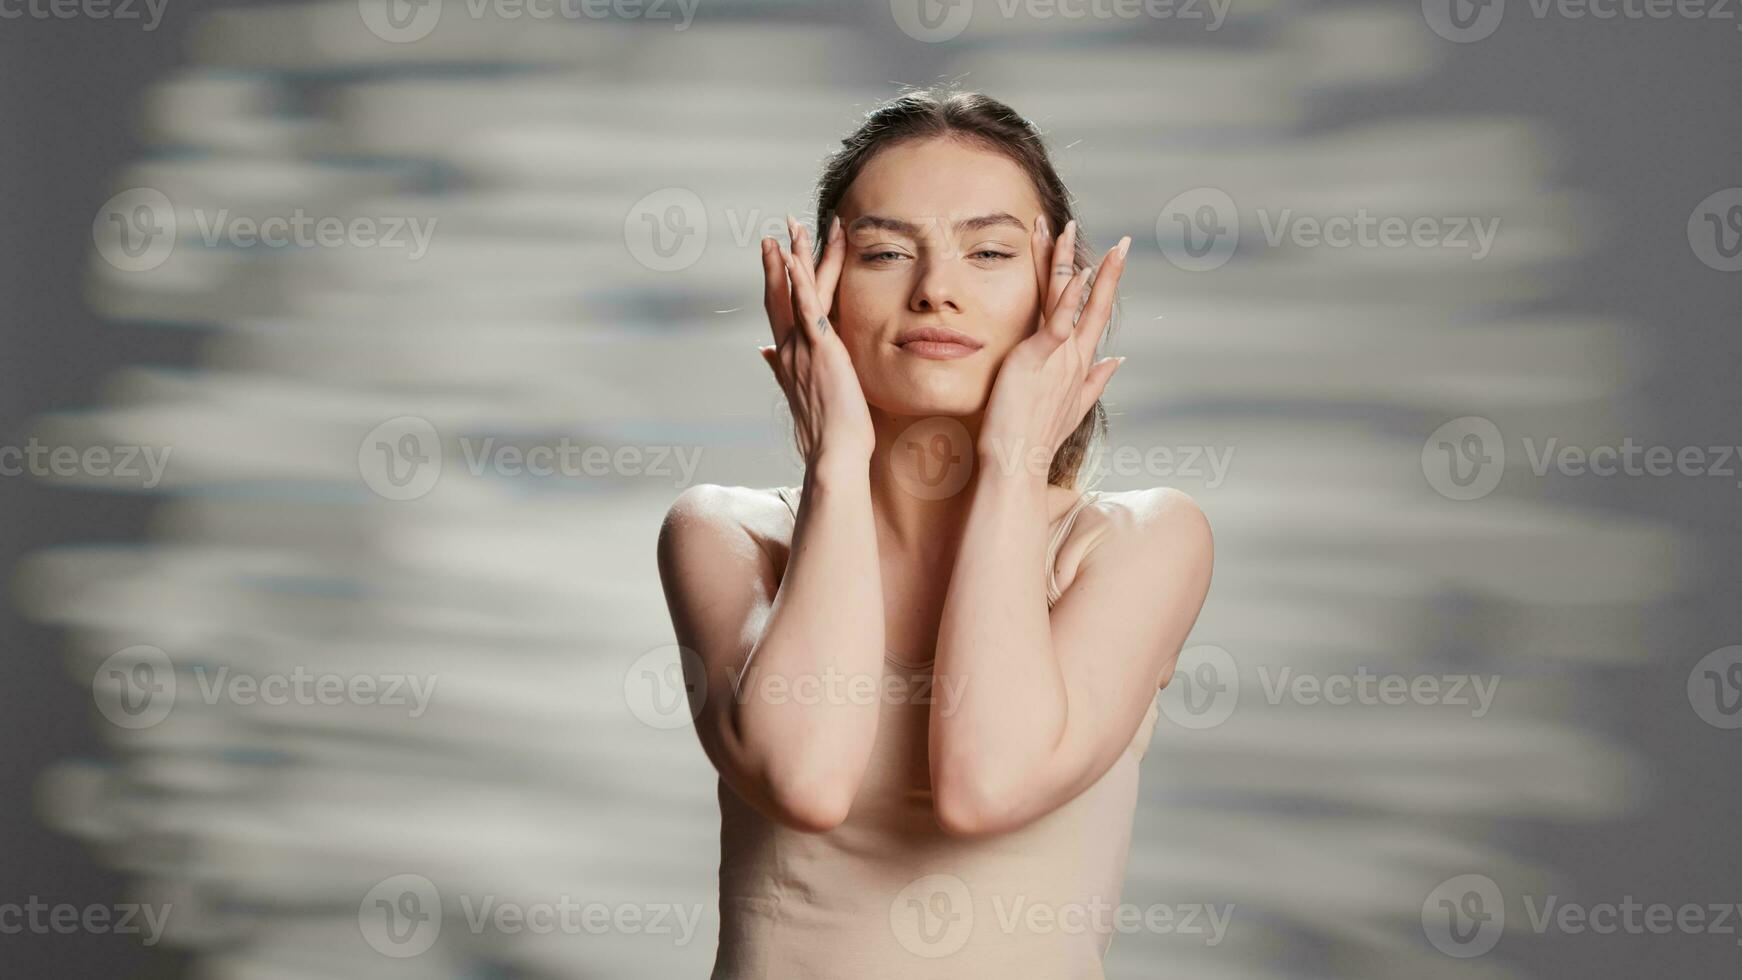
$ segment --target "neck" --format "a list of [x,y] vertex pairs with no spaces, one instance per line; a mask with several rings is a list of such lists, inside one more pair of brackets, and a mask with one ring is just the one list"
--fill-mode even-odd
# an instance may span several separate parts
[[984,413],[961,416],[898,416],[873,408],[871,413],[877,443],[870,472],[870,491],[881,538],[909,553],[947,560],[959,543],[981,476],[975,448]]

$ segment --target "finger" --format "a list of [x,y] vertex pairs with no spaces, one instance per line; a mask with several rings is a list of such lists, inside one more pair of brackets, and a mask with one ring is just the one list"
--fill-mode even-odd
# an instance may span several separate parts
[[1112,377],[1124,361],[1125,357],[1110,357],[1097,362],[1090,368],[1080,389],[1076,421],[1079,425],[1081,420],[1104,393]]
[[806,328],[799,331],[800,335],[808,340],[814,340],[808,327],[807,319],[802,312],[800,300],[800,287],[801,279],[799,268],[806,262],[798,258],[803,239],[801,226],[792,215],[787,214],[787,223],[790,247],[784,251],[787,275],[789,282],[790,309],[793,322]]
[[815,270],[816,292],[818,299],[824,306],[825,314],[833,313],[836,289],[843,266],[847,247],[844,233],[837,215],[831,219],[829,234],[821,260]]
[[[812,329],[813,339],[819,339],[832,328],[827,316],[829,302],[819,289],[814,269],[808,260],[795,261],[797,276],[795,288],[798,297],[804,322]],[[801,241],[806,244],[808,256],[809,231],[800,225]]]
[[820,257],[813,258],[814,247],[809,229],[801,223],[796,225],[796,237],[793,252],[795,259],[795,271],[799,274],[794,283],[799,296],[803,297],[808,290],[813,300],[818,298],[816,287],[816,265],[820,263]]
[[1077,222],[1073,219],[1066,223],[1055,244],[1052,256],[1052,273],[1049,280],[1048,299],[1046,310],[1049,316],[1055,311],[1075,271],[1075,257],[1077,234]]
[[759,354],[772,373],[778,386],[784,390],[785,384],[780,367],[780,361],[777,348],[773,346],[758,347]]
[[1104,257],[1092,288],[1088,302],[1076,325],[1079,347],[1085,362],[1092,359],[1109,321],[1113,302],[1117,294],[1118,283],[1124,271],[1130,240],[1127,235]]
[[778,243],[771,237],[765,237],[762,241],[762,261],[765,279],[765,289],[764,302],[774,339],[777,346],[785,343],[792,330],[793,323],[787,278],[781,259]]
[[1050,308],[1047,302],[1050,289],[1052,254],[1052,241],[1048,231],[1046,215],[1037,216],[1034,228],[1031,232],[1031,255],[1037,283],[1037,303],[1039,311],[1038,317],[1043,323]]
[[1041,332],[1052,338],[1053,345],[1061,344],[1072,336],[1072,330],[1076,320],[1076,312],[1086,287],[1090,269],[1085,267],[1076,272],[1065,285],[1059,301]]
[[803,335],[810,344],[821,343],[822,335],[829,331],[829,322],[821,312],[812,287],[803,267],[805,262],[788,255],[787,260],[793,284],[795,315],[803,326]]

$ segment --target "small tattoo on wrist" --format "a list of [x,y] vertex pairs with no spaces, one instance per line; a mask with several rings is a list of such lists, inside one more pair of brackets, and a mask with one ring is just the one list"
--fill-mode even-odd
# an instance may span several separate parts
[[825,316],[819,316],[816,325],[819,333],[827,333],[829,326],[829,322]]

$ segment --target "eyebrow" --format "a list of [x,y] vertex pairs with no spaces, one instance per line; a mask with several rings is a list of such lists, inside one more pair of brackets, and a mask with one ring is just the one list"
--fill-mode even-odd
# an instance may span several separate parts
[[[872,229],[888,231],[917,238],[921,229],[919,224],[902,219],[878,215],[865,215],[853,221],[849,231]],[[1027,227],[1014,216],[1005,211],[962,219],[955,222],[953,228],[957,232],[982,230],[989,227],[1007,225],[1026,231]]]

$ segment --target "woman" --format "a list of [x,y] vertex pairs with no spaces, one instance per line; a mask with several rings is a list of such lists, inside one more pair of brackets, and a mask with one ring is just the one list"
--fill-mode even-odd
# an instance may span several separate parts
[[829,229],[819,256],[790,216],[791,251],[764,239],[765,302],[775,343],[761,350],[788,399],[805,465],[802,488],[769,490],[699,486],[686,491],[668,513],[657,550],[668,604],[685,657],[701,744],[719,773],[721,934],[712,980],[843,978],[1095,978],[1115,927],[1142,757],[1157,717],[1156,701],[1208,590],[1212,553],[1208,523],[1187,495],[1168,489],[1079,494],[1076,484],[1104,415],[1098,401],[1122,357],[1096,360],[1130,239],[1106,253],[1093,280],[1067,197],[1036,130],[1009,107],[982,95],[913,93],[878,107],[825,165],[816,227]]

